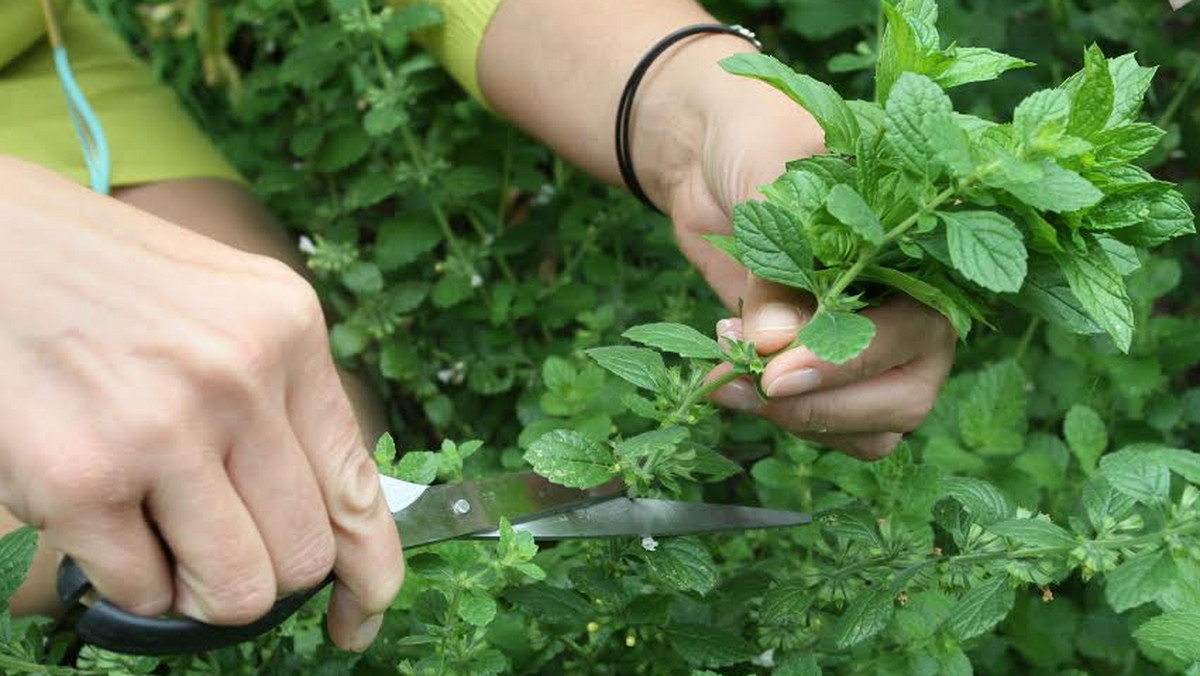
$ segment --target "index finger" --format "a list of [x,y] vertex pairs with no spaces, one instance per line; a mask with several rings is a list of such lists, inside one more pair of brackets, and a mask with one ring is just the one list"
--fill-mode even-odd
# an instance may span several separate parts
[[771,398],[785,397],[834,388],[876,376],[898,366],[909,363],[923,354],[952,349],[956,336],[951,326],[938,312],[901,293],[879,307],[867,309],[861,313],[872,320],[877,331],[870,344],[860,355],[841,365],[835,365],[820,359],[810,350],[804,347],[795,348],[772,359],[762,374],[761,381],[764,392]]
[[337,579],[330,603],[328,622],[331,638],[343,649],[363,650],[371,643],[379,629],[383,614],[399,590],[403,580],[404,564],[397,529],[384,499],[376,466],[363,440],[353,409],[340,381],[330,355],[323,331],[319,331],[321,347],[304,356],[308,361],[293,373],[289,387],[288,411],[293,427],[321,488],[335,538],[336,556],[333,570]]

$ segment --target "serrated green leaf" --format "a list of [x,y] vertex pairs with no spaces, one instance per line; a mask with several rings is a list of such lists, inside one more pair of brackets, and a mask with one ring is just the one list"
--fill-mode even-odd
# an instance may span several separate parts
[[825,133],[825,144],[828,149],[849,154],[853,153],[859,130],[856,118],[839,94],[830,86],[809,76],[796,72],[775,58],[764,54],[738,54],[721,60],[720,65],[727,72],[764,81],[782,92],[806,109],[818,121]]
[[821,359],[832,364],[842,364],[859,355],[869,345],[875,334],[875,324],[867,317],[849,312],[820,309],[799,333],[799,338],[803,345]]
[[580,627],[586,624],[593,614],[588,601],[577,592],[571,589],[556,587],[541,582],[508,588],[504,595],[517,607],[533,616],[539,621],[547,624]]
[[1178,571],[1169,551],[1157,550],[1137,555],[1129,559],[1107,574],[1105,578],[1105,597],[1109,604],[1116,612],[1121,613],[1144,604],[1154,602],[1167,593],[1178,577]]
[[826,207],[832,215],[869,243],[876,245],[882,244],[885,234],[883,226],[873,211],[860,194],[850,186],[843,184],[837,184],[831,189],[826,199]]
[[1072,291],[1060,267],[1054,261],[1035,256],[1031,258],[1025,284],[1020,295],[1014,298],[1013,303],[1027,309],[1052,324],[1073,333],[1086,335],[1104,332],[1090,317]]
[[474,591],[467,591],[459,598],[458,611],[459,617],[473,626],[481,627],[489,625],[495,617],[497,610],[496,601],[490,595]]
[[990,290],[1002,293],[1014,293],[1020,290],[1026,275],[1028,254],[1021,234],[1011,220],[997,213],[985,211],[960,211],[956,212],[939,212],[939,216],[946,226],[948,251],[955,267],[964,277]]
[[1079,85],[1072,94],[1072,102],[1068,130],[1071,134],[1086,139],[1103,129],[1113,112],[1114,96],[1114,84],[1107,60],[1097,45],[1093,44],[1085,51],[1083,75]]
[[1033,63],[985,48],[969,47],[957,47],[951,52],[952,58],[944,70],[934,76],[935,81],[943,88],[948,89],[970,83],[993,80],[1009,70],[1033,66]]
[[1007,576],[999,576],[979,583],[965,593],[951,611],[946,626],[952,636],[961,641],[969,640],[990,631],[1004,619],[1012,609],[1015,602],[1015,592],[1008,584]]
[[1113,233],[1116,237],[1130,245],[1149,248],[1158,246],[1174,238],[1195,233],[1194,215],[1187,201],[1178,191],[1169,190],[1161,194],[1149,197],[1145,217],[1140,223]]
[[39,537],[37,530],[27,526],[23,526],[0,537],[0,608],[6,607],[6,602],[24,582],[36,551]]
[[875,96],[877,101],[882,102],[887,101],[895,84],[905,71],[917,73],[923,72],[922,64],[924,53],[914,23],[889,2],[883,1],[881,6],[887,21],[879,43],[879,54],[876,67],[876,85]]
[[541,475],[558,484],[576,488],[590,488],[603,484],[615,476],[613,469],[615,459],[609,447],[572,430],[555,430],[545,434],[532,443],[523,458]]
[[960,340],[965,340],[972,326],[972,317],[971,308],[962,305],[939,288],[928,282],[898,270],[876,266],[868,266],[860,276],[861,279],[883,283],[906,294],[941,313],[951,324]]
[[733,215],[733,229],[742,261],[750,271],[762,278],[789,286],[810,290],[815,288],[811,276],[813,267],[812,250],[804,234],[803,227],[791,213],[769,202],[748,201],[736,206]]
[[824,206],[831,187],[835,183],[830,176],[818,173],[811,167],[807,169],[790,169],[777,179],[761,189],[768,201],[790,212],[794,221],[803,224],[812,221],[814,215]]
[[778,667],[772,672],[771,676],[822,676],[823,672],[817,661],[816,655],[807,655],[790,657],[782,661]]
[[966,134],[955,124],[950,100],[937,84],[924,75],[905,72],[899,76],[886,101],[887,123],[885,138],[908,167],[918,173],[932,178],[936,176],[942,166],[948,166],[958,174],[970,172],[970,155]]
[[970,387],[960,398],[957,409],[957,421],[962,440],[978,454],[991,456],[1016,454],[1023,449],[1025,436],[1028,429],[1026,379],[1023,370],[1013,360],[1005,360],[969,376]]
[[701,236],[704,240],[736,261],[743,264],[741,258],[741,253],[737,245],[735,237],[732,235],[710,234]]
[[1126,290],[1124,280],[1100,245],[1093,239],[1089,239],[1086,253],[1080,254],[1071,249],[1055,255],[1074,295],[1079,301],[1082,308],[1095,323],[1106,331],[1120,350],[1127,352],[1131,344],[1134,325],[1133,307]]
[[666,378],[666,368],[660,354],[654,350],[625,346],[607,346],[589,349],[585,352],[603,368],[638,387],[655,392],[659,392]]
[[714,666],[726,666],[746,661],[756,654],[753,646],[740,636],[722,628],[708,624],[687,623],[669,625],[665,630],[666,637],[678,654],[691,664]]
[[1147,505],[1162,505],[1170,500],[1170,457],[1163,452],[1167,450],[1156,447],[1140,448],[1135,446],[1126,448],[1101,458],[1100,469],[1103,475],[1112,487],[1124,494]]
[[1104,195],[1101,191],[1076,172],[1062,167],[1050,159],[1044,159],[1039,162],[1022,164],[1020,174],[991,173],[984,177],[984,181],[990,185],[1004,189],[1028,205],[1041,210],[1062,213],[1083,209],[1098,204]]
[[414,483],[429,485],[436,479],[439,463],[435,453],[423,451],[410,451],[402,456],[396,466],[396,472],[397,478]]
[[889,587],[885,587],[861,593],[838,619],[831,630],[833,639],[837,648],[845,650],[876,636],[886,628],[894,613],[894,595]]
[[1018,104],[1013,114],[1013,129],[1018,139],[1027,145],[1036,148],[1055,141],[1065,132],[1070,113],[1070,97],[1061,89],[1048,89],[1033,93]]
[[799,623],[802,617],[812,605],[816,598],[816,593],[809,585],[803,582],[787,582],[771,587],[764,596],[759,616],[761,622],[767,624],[792,624]]
[[1185,662],[1200,662],[1200,641],[1195,640],[1200,634],[1200,609],[1190,608],[1167,613],[1151,619],[1140,626],[1134,633],[1135,638],[1144,646],[1171,653]]
[[421,255],[430,251],[442,241],[443,234],[431,217],[423,214],[416,214],[385,223],[379,230],[373,250],[373,255],[378,266],[385,271],[393,270],[417,260]]
[[991,525],[987,529],[996,534],[1009,538],[1023,546],[1032,547],[1072,547],[1078,544],[1078,540],[1067,531],[1044,517],[1005,520]]
[[1074,404],[1068,412],[1064,421],[1064,436],[1084,471],[1088,476],[1094,472],[1100,457],[1107,447],[1108,437],[1104,421],[1095,410],[1083,404]]
[[685,357],[698,359],[719,360],[723,357],[721,351],[715,340],[686,325],[670,323],[653,323],[633,327],[624,332],[622,336],[632,341]]
[[1136,500],[1118,491],[1108,482],[1106,478],[1101,475],[1095,477],[1086,484],[1082,492],[1082,502],[1089,521],[1098,533],[1103,532],[1114,523],[1119,522],[1130,514],[1136,505]]
[[1092,141],[1095,146],[1094,157],[1097,164],[1101,166],[1116,165],[1130,162],[1146,154],[1156,147],[1166,132],[1152,124],[1146,123],[1133,123],[1109,128],[1095,134]]
[[645,558],[651,572],[660,581],[677,591],[694,591],[704,596],[715,587],[718,577],[716,566],[708,550],[699,539],[691,537],[678,537],[658,541],[656,549],[644,553]]
[[1114,94],[1112,111],[1105,126],[1110,127],[1132,120],[1141,108],[1143,100],[1158,67],[1143,67],[1138,64],[1134,53],[1129,53],[1109,60],[1108,64],[1111,78],[1114,86]]
[[943,485],[944,493],[961,504],[976,522],[986,527],[1003,520],[1011,518],[1014,510],[1013,506],[1000,490],[986,481],[970,477],[946,477]]
[[667,428],[652,430],[621,441],[616,444],[614,448],[616,455],[627,463],[634,463],[641,459],[651,455],[668,452],[676,447],[688,437],[689,433],[687,428],[680,426],[673,426]]

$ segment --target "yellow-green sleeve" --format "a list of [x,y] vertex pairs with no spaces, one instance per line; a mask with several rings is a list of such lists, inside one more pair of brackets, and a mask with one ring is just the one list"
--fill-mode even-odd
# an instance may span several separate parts
[[[439,59],[447,70],[475,99],[484,102],[478,81],[477,62],[480,45],[491,18],[503,0],[432,0],[432,4],[438,7],[444,15],[444,23],[422,34],[421,43]],[[399,5],[411,4],[417,0],[396,0]]]

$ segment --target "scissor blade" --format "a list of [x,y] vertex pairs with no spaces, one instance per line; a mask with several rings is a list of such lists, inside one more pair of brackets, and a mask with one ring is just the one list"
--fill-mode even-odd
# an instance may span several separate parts
[[[564,512],[531,520],[515,526],[514,530],[532,533],[537,539],[605,538],[629,536],[667,536],[796,526],[811,523],[811,514],[742,506],[646,499],[616,498]],[[473,535],[475,539],[490,539],[500,536],[496,530]]]
[[[515,524],[608,499],[625,488],[620,482],[613,482],[594,489],[582,490],[557,485],[532,472],[493,475],[482,479],[427,487],[384,479],[385,495],[389,495],[389,484],[396,499],[393,515],[400,532],[403,545],[407,549],[470,535],[484,531],[496,531],[502,516]],[[389,497],[389,508],[394,504]]]

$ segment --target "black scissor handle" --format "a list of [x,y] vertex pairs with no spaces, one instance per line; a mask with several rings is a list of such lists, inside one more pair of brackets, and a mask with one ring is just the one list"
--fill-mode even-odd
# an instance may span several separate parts
[[[277,601],[267,614],[251,623],[237,626],[213,625],[182,617],[150,617],[130,613],[104,600],[93,602],[79,617],[74,627],[78,636],[85,642],[110,651],[137,655],[158,656],[205,651],[231,646],[257,637],[277,627],[334,579],[331,574],[322,584],[312,589],[293,594]],[[70,557],[64,557],[57,574],[57,593],[66,606],[75,606],[92,587],[91,582]]]

